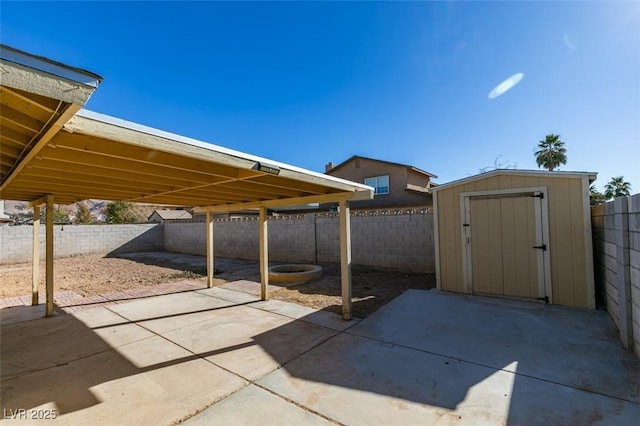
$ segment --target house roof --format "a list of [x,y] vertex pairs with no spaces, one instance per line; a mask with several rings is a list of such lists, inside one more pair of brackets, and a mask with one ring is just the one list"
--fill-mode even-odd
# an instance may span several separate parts
[[416,172],[427,176],[431,178],[436,178],[438,176],[410,165],[383,160],[375,159],[361,156],[357,155],[353,155],[353,156],[341,163],[335,166],[326,172],[327,174],[332,172],[353,161],[357,159],[362,159],[382,163],[398,166],[404,167],[412,170]]
[[436,192],[440,190],[480,180],[495,176],[511,176],[515,175],[520,176],[557,177],[580,177],[587,176],[590,182],[596,181],[597,173],[593,172],[565,171],[554,171],[530,170],[502,169],[497,169],[491,171],[467,177],[433,187],[428,190],[431,192]]
[[[42,203],[43,198],[52,194],[56,203],[67,204],[90,198],[150,203],[160,205],[200,206],[200,211],[229,210],[343,200],[372,199],[373,187],[314,172],[97,113],[81,109],[101,79],[93,74],[30,55],[28,67],[11,59],[15,49],[2,48],[1,57],[0,123],[2,127],[0,149],[0,198]],[[47,71],[52,64],[71,72],[66,74],[57,68],[55,74]]]
[[150,215],[148,219],[150,219],[156,213],[161,219],[166,220],[190,219],[192,219],[192,215],[188,211],[184,210],[175,210],[164,209],[160,210],[156,210]]

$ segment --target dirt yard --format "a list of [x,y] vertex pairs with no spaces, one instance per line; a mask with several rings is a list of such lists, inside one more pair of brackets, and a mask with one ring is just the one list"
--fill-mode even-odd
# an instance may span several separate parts
[[[164,253],[138,253],[122,255],[118,257],[105,257],[101,255],[89,255],[55,259],[54,280],[56,290],[70,290],[82,296],[91,296],[186,279],[199,282],[205,287],[206,265],[204,256]],[[355,266],[352,272],[353,296],[353,314],[357,317],[364,318],[408,289],[429,289],[435,286],[434,274],[418,274],[384,271],[377,271]],[[315,281],[278,288],[270,293],[271,298],[339,313],[341,304],[339,265],[323,265],[324,273],[322,278]],[[31,284],[31,264],[26,264],[0,265],[0,298],[30,294]],[[259,281],[259,267],[257,261],[222,258],[215,258],[217,272],[214,286],[237,280]],[[40,292],[44,293],[44,263],[40,263]]]

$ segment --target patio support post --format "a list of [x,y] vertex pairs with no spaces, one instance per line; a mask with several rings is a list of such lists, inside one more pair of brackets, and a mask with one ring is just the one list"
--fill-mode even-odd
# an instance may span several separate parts
[[268,231],[267,208],[262,206],[259,210],[259,235],[260,257],[261,292],[261,300],[268,300],[268,283],[269,279],[268,274]]
[[214,250],[213,227],[213,218],[211,212],[206,212],[206,250],[207,256],[206,260],[207,264],[207,287],[209,288],[213,287],[214,267]]
[[351,311],[352,299],[351,264],[351,249],[350,226],[350,213],[349,202],[345,200],[339,201],[340,235],[341,272],[342,300],[342,312],[344,320],[352,320],[352,315]]
[[54,209],[53,205],[54,199],[53,195],[47,195],[46,197],[46,310],[45,316],[52,316],[54,313],[53,299],[54,297],[54,266],[53,262],[54,256]]
[[39,236],[40,232],[40,206],[34,206],[33,221],[32,265],[32,306],[38,305],[39,301],[39,296],[38,291],[40,275],[40,240]]

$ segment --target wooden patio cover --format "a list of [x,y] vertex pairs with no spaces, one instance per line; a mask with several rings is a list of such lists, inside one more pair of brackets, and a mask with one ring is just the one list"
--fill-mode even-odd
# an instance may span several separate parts
[[[89,198],[196,207],[196,211],[206,212],[208,284],[213,284],[213,231],[212,212],[258,208],[259,214],[262,298],[266,300],[268,279],[267,208],[310,203],[338,202],[340,206],[343,315],[348,320],[351,315],[351,298],[349,201],[371,199],[374,195],[371,187],[254,156],[82,109],[84,105],[102,79],[95,74],[42,58],[2,45],[0,51],[0,199],[28,201],[34,208],[34,217],[39,217],[39,206],[46,204],[47,315],[53,314],[53,203],[69,204]],[[34,221],[34,274],[33,301],[37,304],[39,221]]]

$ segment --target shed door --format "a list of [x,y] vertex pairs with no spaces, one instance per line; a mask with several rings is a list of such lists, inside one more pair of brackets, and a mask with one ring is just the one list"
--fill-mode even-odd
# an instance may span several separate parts
[[476,293],[521,298],[546,300],[547,295],[545,289],[545,257],[541,254],[548,246],[542,246],[546,240],[541,222],[542,214],[542,197],[540,193],[526,192],[520,193],[469,197],[464,201],[467,208],[467,263],[471,292]]

